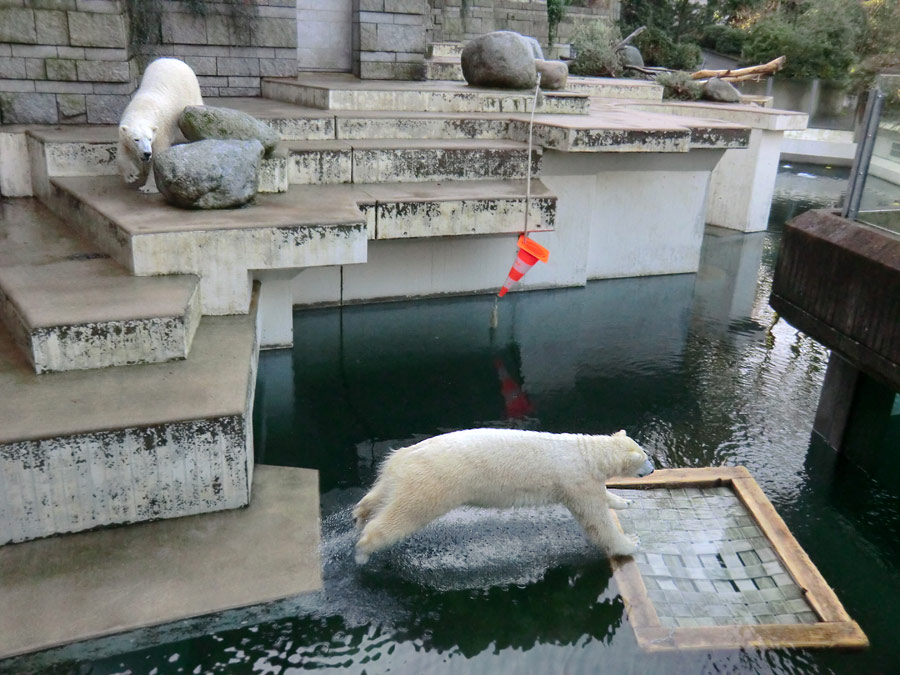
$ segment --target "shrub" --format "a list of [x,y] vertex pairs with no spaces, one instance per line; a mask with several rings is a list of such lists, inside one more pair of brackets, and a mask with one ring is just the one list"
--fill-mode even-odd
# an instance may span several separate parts
[[801,11],[794,16],[785,12],[773,14],[763,18],[750,28],[742,52],[742,60],[747,63],[763,63],[784,54],[788,58],[782,74],[793,77],[817,77],[825,80],[840,81],[846,79],[856,61],[855,51],[864,21],[859,5],[835,0],[818,0],[800,6]]
[[640,50],[646,64],[679,70],[692,70],[701,62],[701,52],[698,45],[686,42],[676,43],[660,29],[654,27],[650,27],[635,39],[634,43]]
[[620,56],[616,51],[616,47],[622,39],[617,27],[601,20],[580,23],[576,28],[573,40],[573,46],[575,50],[575,58],[569,65],[570,72],[576,75],[597,76],[619,76],[622,72],[623,68]]
[[667,99],[690,100],[698,100],[702,97],[703,89],[703,85],[697,81],[691,79],[689,73],[681,71],[660,73],[656,78],[656,83],[664,86],[663,97]]
[[735,27],[723,24],[711,24],[703,27],[700,44],[705,47],[727,55],[740,56],[747,34],[743,31]]

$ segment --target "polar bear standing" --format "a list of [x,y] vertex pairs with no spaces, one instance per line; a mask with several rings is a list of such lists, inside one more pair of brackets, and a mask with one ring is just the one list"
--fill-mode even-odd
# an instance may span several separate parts
[[130,184],[147,175],[146,184],[139,189],[145,193],[156,193],[157,189],[151,161],[156,154],[170,147],[178,129],[178,119],[185,106],[203,105],[199,83],[192,69],[185,62],[172,58],[160,58],[153,61],[146,69],[138,89],[124,112],[120,122],[117,161],[120,173],[125,181]]
[[352,511],[357,527],[363,531],[356,546],[356,561],[363,565],[372,553],[406,537],[452,509],[463,505],[499,508],[546,505],[561,503],[571,511],[590,539],[609,555],[631,555],[639,545],[637,537],[623,534],[614,524],[608,508],[626,508],[628,501],[609,493],[604,486],[608,477],[646,475],[654,470],[644,450],[622,430],[610,436],[563,434],[504,429],[472,429],[440,435],[392,453],[381,467],[376,483]]

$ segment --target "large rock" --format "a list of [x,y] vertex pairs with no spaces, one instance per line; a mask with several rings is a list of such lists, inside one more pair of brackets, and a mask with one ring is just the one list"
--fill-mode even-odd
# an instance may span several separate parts
[[247,203],[257,194],[259,168],[264,149],[261,143],[256,139],[247,141],[241,140],[206,140],[172,147],[158,154],[153,161],[156,184],[159,190],[170,204],[184,208],[199,209],[215,209],[236,207]]
[[532,51],[533,57],[536,59],[544,60],[544,55],[540,44],[537,39],[529,36],[520,35],[521,39],[524,40],[529,47]]
[[644,67],[644,61],[641,53],[639,49],[632,45],[625,45],[618,50],[623,66],[634,66],[642,68]]
[[497,31],[480,36],[467,43],[461,55],[461,61],[464,78],[468,84],[475,86],[517,89],[529,89],[535,87],[537,74],[534,57],[531,46],[517,33],[509,31]]
[[733,85],[718,78],[710,78],[703,87],[702,95],[704,99],[713,101],[729,103],[739,103],[741,100],[741,94]]
[[268,125],[241,111],[226,108],[207,106],[186,106],[178,119],[179,128],[189,141],[196,141],[212,139],[257,140],[264,146],[267,157],[272,153],[280,140],[279,134]]
[[540,85],[542,89],[557,90],[563,90],[566,86],[568,74],[568,67],[563,61],[550,61],[535,59],[535,65],[538,72],[541,76]]

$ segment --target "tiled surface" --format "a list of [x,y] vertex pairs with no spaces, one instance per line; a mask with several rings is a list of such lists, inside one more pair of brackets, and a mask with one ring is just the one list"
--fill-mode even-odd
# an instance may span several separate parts
[[650,597],[663,627],[678,627],[747,624],[815,624],[818,618],[804,598],[801,590],[782,565],[768,541],[730,487],[704,488],[613,490],[617,494],[633,501],[628,509],[616,511],[625,533],[637,533],[641,539],[641,549],[634,557]]

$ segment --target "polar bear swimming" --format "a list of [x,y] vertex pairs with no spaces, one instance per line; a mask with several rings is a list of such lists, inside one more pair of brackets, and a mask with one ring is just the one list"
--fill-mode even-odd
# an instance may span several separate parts
[[140,188],[141,192],[150,193],[157,192],[154,174],[151,163],[153,156],[170,147],[178,130],[178,118],[185,107],[203,105],[200,87],[196,76],[191,68],[184,62],[173,58],[157,58],[147,67],[138,89],[120,119],[117,159],[120,174],[127,183],[134,183],[146,176],[146,184]]
[[589,538],[609,555],[631,555],[639,545],[638,537],[624,534],[615,526],[608,508],[627,508],[628,501],[608,492],[604,483],[612,476],[647,476],[653,469],[645,451],[622,430],[612,435],[561,434],[507,429],[471,429],[444,434],[395,451],[382,463],[376,483],[356,506],[353,513],[357,528],[363,530],[356,546],[356,562],[363,565],[372,553],[400,540],[420,529],[433,520],[460,506],[504,508],[558,504],[566,506],[580,523]]

